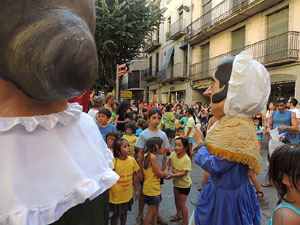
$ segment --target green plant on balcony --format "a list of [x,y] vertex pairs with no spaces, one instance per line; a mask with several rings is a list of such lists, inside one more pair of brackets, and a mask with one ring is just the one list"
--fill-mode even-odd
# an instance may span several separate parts
[[166,34],[166,39],[168,40],[170,36],[170,31],[167,31]]

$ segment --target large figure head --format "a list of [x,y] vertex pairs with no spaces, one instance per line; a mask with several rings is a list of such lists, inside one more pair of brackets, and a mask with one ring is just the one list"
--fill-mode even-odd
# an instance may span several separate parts
[[88,89],[92,85],[97,73],[97,52],[93,37],[95,25],[95,15],[94,0],[53,0],[49,1],[33,0],[14,0],[12,1],[0,0],[1,9],[0,14],[0,78],[11,82],[30,97],[42,100],[63,100],[74,97]]
[[252,115],[262,111],[266,105],[270,94],[270,78],[269,74],[264,66],[252,58],[252,53],[248,51],[244,51],[238,55],[230,57],[222,61],[218,66],[216,71],[212,77],[212,84],[204,93],[205,96],[209,96],[211,101],[211,107],[212,113],[217,119],[221,119],[224,115],[252,117]]

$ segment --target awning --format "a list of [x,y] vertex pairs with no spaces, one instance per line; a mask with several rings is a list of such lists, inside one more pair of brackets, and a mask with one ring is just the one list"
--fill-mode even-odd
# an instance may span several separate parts
[[168,49],[166,57],[166,60],[163,66],[162,65],[162,70],[167,69],[168,65],[170,62],[172,54],[174,50],[174,47],[172,47]]

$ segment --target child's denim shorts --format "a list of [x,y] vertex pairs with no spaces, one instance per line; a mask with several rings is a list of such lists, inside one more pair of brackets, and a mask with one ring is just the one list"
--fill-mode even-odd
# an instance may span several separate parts
[[160,203],[162,199],[161,195],[155,196],[150,196],[144,195],[144,200],[147,205],[155,205]]
[[193,137],[189,137],[188,140],[189,144],[195,144],[196,143]]

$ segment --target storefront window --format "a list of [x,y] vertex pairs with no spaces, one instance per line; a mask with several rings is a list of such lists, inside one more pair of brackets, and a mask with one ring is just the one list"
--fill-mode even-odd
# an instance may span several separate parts
[[170,92],[170,96],[169,100],[170,102],[174,101],[178,102],[176,101],[184,102],[185,100],[186,94],[185,90],[181,90],[181,91]]

